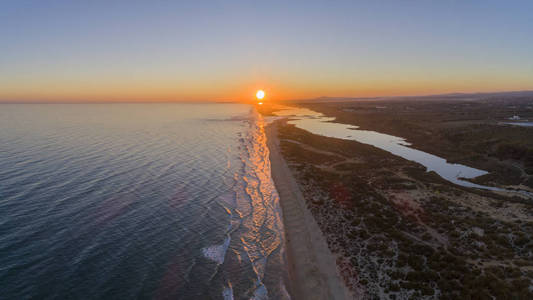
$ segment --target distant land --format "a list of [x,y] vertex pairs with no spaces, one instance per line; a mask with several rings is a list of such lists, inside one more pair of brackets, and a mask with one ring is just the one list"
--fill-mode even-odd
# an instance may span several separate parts
[[316,98],[304,99],[298,99],[290,100],[291,103],[311,103],[334,102],[368,101],[373,101],[396,100],[400,101],[419,100],[451,100],[464,101],[483,100],[508,98],[527,97],[533,97],[533,90],[526,90],[522,91],[510,91],[498,92],[476,93],[453,93],[439,94],[416,96],[397,96],[375,97],[331,97],[325,96]]

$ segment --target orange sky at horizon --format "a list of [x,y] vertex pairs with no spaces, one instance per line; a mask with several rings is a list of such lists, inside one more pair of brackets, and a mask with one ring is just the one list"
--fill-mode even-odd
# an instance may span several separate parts
[[468,93],[531,90],[533,86],[528,82],[514,79],[506,84],[499,79],[488,79],[475,81],[451,82],[445,84],[441,81],[400,79],[396,81],[372,80],[357,82],[331,82],[316,80],[292,80],[292,82],[283,82],[265,79],[252,79],[245,83],[237,82],[229,83],[213,80],[203,83],[190,81],[183,87],[171,80],[114,80],[86,82],[64,79],[49,79],[23,85],[14,84],[8,85],[0,83],[0,101],[5,102],[172,102],[195,101],[222,101],[255,102],[255,92],[261,89],[266,91],[265,102],[316,98],[321,97],[377,97],[400,96],[416,96],[459,92]]

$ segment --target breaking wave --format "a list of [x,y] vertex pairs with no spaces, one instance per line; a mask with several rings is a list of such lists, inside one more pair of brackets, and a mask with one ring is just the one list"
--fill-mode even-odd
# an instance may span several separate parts
[[[202,250],[205,257],[220,264],[224,262],[224,255],[234,256],[229,261],[238,261],[241,266],[247,266],[252,271],[253,281],[248,280],[250,299],[285,299],[289,297],[284,282],[287,278],[286,264],[284,250],[284,239],[279,197],[272,180],[269,155],[264,128],[266,121],[253,108],[247,118],[240,117],[230,119],[244,121],[246,128],[239,136],[239,146],[237,150],[238,162],[228,161],[228,166],[234,166],[233,173],[233,195],[220,197],[217,202],[222,205],[230,217],[227,232],[228,236],[223,243],[207,247]],[[229,287],[234,282],[242,282],[242,278],[234,278],[236,274],[227,274]],[[224,298],[229,297],[229,291],[226,287],[223,291]],[[228,246],[231,251],[227,253]]]

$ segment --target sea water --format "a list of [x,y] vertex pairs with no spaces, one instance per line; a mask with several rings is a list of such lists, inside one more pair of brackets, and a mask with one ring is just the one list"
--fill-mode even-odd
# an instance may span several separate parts
[[272,181],[262,117],[250,106],[242,104],[2,104],[0,108],[0,299],[131,299],[138,298],[183,299],[288,299],[287,278],[283,233],[278,196]]

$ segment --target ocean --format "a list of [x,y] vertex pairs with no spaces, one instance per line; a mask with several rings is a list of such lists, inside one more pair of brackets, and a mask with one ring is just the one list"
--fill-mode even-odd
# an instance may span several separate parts
[[287,272],[279,198],[270,175],[270,165],[263,126],[265,122],[252,106],[241,104],[4,104],[0,105],[0,299],[287,299]]

